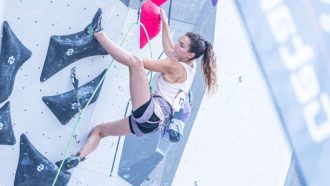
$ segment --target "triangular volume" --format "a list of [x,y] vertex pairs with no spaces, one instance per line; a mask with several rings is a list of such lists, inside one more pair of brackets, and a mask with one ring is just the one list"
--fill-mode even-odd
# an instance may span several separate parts
[[13,145],[17,142],[16,141],[12,128],[11,118],[10,113],[10,102],[7,102],[4,106],[0,108],[0,145]]
[[[41,98],[44,102],[55,115],[58,119],[63,125],[67,124],[79,111],[77,102],[76,95],[78,95],[81,108],[84,108],[87,104],[88,101],[91,97],[97,86],[106,72],[106,70],[104,70],[100,75],[90,82],[78,88],[77,91],[75,90],[70,91],[59,95],[51,96],[45,96]],[[94,103],[97,99],[101,90],[103,81],[101,85],[98,89],[90,103],[90,104]]]
[[129,7],[129,4],[130,0],[121,0],[122,3],[127,7]]
[[[32,145],[28,139],[25,134],[22,134],[20,138],[20,149],[19,160],[16,172],[14,184],[16,186],[40,186],[51,185],[55,179],[58,170],[57,166],[46,158]],[[61,171],[56,181],[56,186],[64,186],[68,183],[71,176],[70,172],[65,172]]]
[[17,71],[23,63],[27,61],[31,56],[32,52],[24,46],[11,29],[7,21],[4,21],[3,26],[3,34],[1,47],[0,60],[0,67],[1,71],[0,76],[0,103],[6,100],[10,95],[12,91]]
[[[51,36],[50,41],[40,80],[42,82],[46,81],[49,78],[67,66],[76,61],[83,58],[91,56],[100,55],[104,55],[108,54],[92,35],[87,33],[86,30],[79,32],[74,34],[61,36]],[[100,20],[102,15],[98,10],[93,19],[92,25],[94,25],[93,22],[98,23]]]
[[118,175],[124,179],[128,182],[133,185],[141,185],[141,183],[145,181],[159,163],[164,157],[162,154],[157,151],[154,152],[144,159],[140,161],[129,167],[121,167],[121,170],[118,171]]
[[[144,26],[148,35],[150,40],[151,40],[156,36],[158,35],[161,29],[160,10],[159,6],[158,6],[154,3],[152,1],[148,0],[142,5],[141,16],[141,22]],[[148,39],[146,34],[145,31],[141,25],[140,27],[140,48],[142,48],[148,43]]]

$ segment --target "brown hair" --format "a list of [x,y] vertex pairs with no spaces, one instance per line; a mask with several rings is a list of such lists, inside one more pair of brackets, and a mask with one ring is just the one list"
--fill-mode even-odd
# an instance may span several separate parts
[[217,68],[216,61],[216,57],[214,53],[213,47],[211,43],[203,39],[199,34],[191,32],[189,32],[185,34],[190,40],[190,47],[189,52],[193,53],[196,55],[192,59],[196,59],[203,55],[202,62],[202,64],[201,64],[204,76],[204,79],[207,86],[208,93],[216,91],[217,87],[217,77],[216,72]]

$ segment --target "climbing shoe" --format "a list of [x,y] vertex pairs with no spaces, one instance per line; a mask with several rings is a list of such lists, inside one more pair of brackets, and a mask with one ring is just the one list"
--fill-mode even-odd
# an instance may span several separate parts
[[[71,156],[65,159],[62,167],[62,170],[68,170],[77,166],[82,160],[79,156],[75,155],[77,156]],[[61,160],[55,163],[59,168],[63,160]]]
[[99,31],[103,30],[101,22],[103,13],[101,8],[99,8],[96,13],[92,21],[93,22],[89,24],[85,29],[85,33],[90,34],[88,35],[93,35],[94,32],[101,32]]

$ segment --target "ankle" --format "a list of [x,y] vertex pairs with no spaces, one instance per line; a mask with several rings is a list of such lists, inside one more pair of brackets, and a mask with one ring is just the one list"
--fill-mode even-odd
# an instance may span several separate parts
[[79,157],[80,161],[84,161],[86,158],[80,155],[82,154],[79,152],[77,152],[75,156],[78,157]]
[[95,37],[99,37],[99,36],[103,35],[103,30],[101,30],[97,32],[93,32],[93,34]]

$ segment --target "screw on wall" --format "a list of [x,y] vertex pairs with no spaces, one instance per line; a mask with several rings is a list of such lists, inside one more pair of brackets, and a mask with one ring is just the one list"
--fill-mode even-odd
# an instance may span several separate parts
[[244,77],[240,76],[238,78],[239,83],[243,82],[243,78]]

